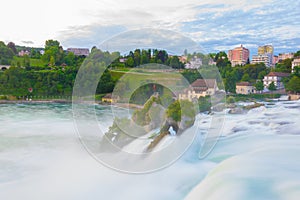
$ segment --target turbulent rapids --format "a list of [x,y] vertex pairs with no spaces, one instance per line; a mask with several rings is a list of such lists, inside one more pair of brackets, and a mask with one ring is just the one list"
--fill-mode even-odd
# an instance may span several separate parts
[[[186,131],[191,131],[198,126],[198,134],[190,148],[174,163],[170,166],[154,173],[139,175],[132,175],[115,171],[100,164],[88,154],[82,146],[74,129],[72,110],[71,105],[63,104],[8,104],[0,105],[1,110],[0,121],[0,193],[1,199],[17,200],[22,199],[40,200],[67,199],[73,200],[90,199],[143,199],[147,200],[158,199],[175,200],[192,199],[297,199],[300,195],[300,163],[299,159],[300,149],[300,134],[299,130],[300,112],[300,101],[289,102],[263,103],[266,105],[241,114],[227,114],[221,138],[211,153],[203,159],[199,159],[199,151],[207,129],[210,125],[212,115],[198,114],[194,126]],[[100,128],[107,132],[112,123],[112,119],[110,107],[97,105],[95,109]],[[141,151],[149,145],[138,139],[123,147],[125,151]],[[172,140],[171,134],[155,148],[162,148]],[[89,114],[86,118],[86,123],[90,121]]]

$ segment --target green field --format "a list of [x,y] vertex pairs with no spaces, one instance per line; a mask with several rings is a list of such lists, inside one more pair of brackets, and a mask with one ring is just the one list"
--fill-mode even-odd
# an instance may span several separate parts
[[[30,58],[30,66],[37,67],[45,67],[45,63],[40,59],[36,59]],[[22,66],[24,62],[24,57],[20,57],[14,56],[13,60],[13,62],[18,63],[20,63]]]

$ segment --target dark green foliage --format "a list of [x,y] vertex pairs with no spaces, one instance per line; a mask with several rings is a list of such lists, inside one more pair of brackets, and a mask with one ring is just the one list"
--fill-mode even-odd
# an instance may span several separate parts
[[180,69],[184,68],[184,66],[179,60],[178,56],[174,56],[170,58],[169,57],[168,62],[167,60],[169,66],[175,69]]
[[258,81],[255,85],[255,87],[257,91],[261,91],[264,90],[264,85],[262,81]]
[[269,84],[268,89],[271,91],[275,91],[277,89],[274,82],[273,82]]
[[300,50],[298,51],[294,54],[294,57],[299,57],[300,55]]
[[291,73],[292,59],[286,59],[282,61],[281,62],[276,64],[275,69],[276,72],[278,72]]
[[11,62],[13,58],[14,54],[13,50],[5,45],[3,41],[2,43],[0,40],[0,64],[5,65],[9,65]]
[[199,74],[201,73],[197,70],[185,70],[182,72],[181,73],[184,77],[189,83],[192,83],[198,79],[200,79],[203,77]]
[[61,65],[63,63],[64,53],[63,49],[59,42],[55,40],[47,40],[45,43],[45,52],[43,56],[41,57],[44,62],[51,66],[57,65]]
[[9,42],[7,45],[8,48],[12,50],[12,52],[16,55],[17,54],[17,50],[15,44],[13,42]]
[[225,79],[225,88],[226,92],[234,93],[236,92],[236,88],[237,76],[235,72],[236,71],[231,71],[233,72],[226,72]]
[[177,100],[170,104],[166,111],[167,117],[168,117],[172,119],[177,122],[181,121],[182,120],[182,116],[189,117],[193,122],[196,113],[195,110],[195,108],[192,102],[185,100],[180,100],[182,101]]
[[[155,49],[151,50],[152,49],[145,50],[137,49],[133,51],[135,52],[130,51],[128,55],[121,58],[126,58],[125,66],[130,68],[137,67],[138,67],[145,64],[154,63],[167,65],[175,69],[182,69],[184,66],[184,64],[180,62],[178,56],[175,56],[169,57],[168,53],[164,50],[159,50]],[[116,62],[116,66],[121,66],[121,64]]]
[[180,103],[178,100],[174,102],[168,107],[167,112],[167,117],[171,118],[175,121],[177,122],[181,121],[181,108]]
[[297,76],[293,76],[287,84],[286,86],[286,90],[294,93],[300,93],[300,78]]
[[212,106],[211,101],[209,96],[205,96],[207,97],[200,97],[198,101],[199,105],[199,111],[201,112],[210,111]]

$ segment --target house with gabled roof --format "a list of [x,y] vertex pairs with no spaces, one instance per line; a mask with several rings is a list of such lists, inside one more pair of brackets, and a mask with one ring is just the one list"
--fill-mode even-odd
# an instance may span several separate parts
[[218,87],[216,79],[198,79],[192,83],[189,88],[185,89],[182,93],[179,94],[179,100],[186,100],[193,101],[194,99],[198,99],[201,97],[209,96],[213,95],[219,90]]
[[274,82],[275,85],[277,89],[284,89],[284,85],[283,84],[282,79],[286,77],[289,77],[290,75],[289,73],[277,72],[270,72],[269,74],[265,76],[263,80],[265,88],[268,88],[271,83]]
[[251,83],[247,82],[239,82],[241,83],[236,83],[236,93],[238,94],[242,94],[246,95],[250,94],[255,93],[255,88]]

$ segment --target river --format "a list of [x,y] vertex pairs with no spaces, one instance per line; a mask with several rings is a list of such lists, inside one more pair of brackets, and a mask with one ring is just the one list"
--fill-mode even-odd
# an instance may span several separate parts
[[[0,199],[11,200],[29,199],[34,200],[81,200],[85,199],[94,200],[104,199],[111,200],[127,199],[136,200],[154,200],[231,199],[299,199],[300,193],[300,125],[300,101],[294,102],[278,102],[252,110],[245,114],[227,115],[220,139],[211,153],[205,159],[199,159],[200,143],[194,142],[181,158],[168,167],[152,173],[144,174],[131,174],[119,172],[106,167],[99,163],[88,153],[79,140],[74,123],[71,104],[0,104]],[[100,126],[106,131],[111,124],[110,107],[97,105],[96,111]],[[205,126],[208,116],[202,115],[198,118],[197,124]],[[136,148],[137,144],[125,148]]]

